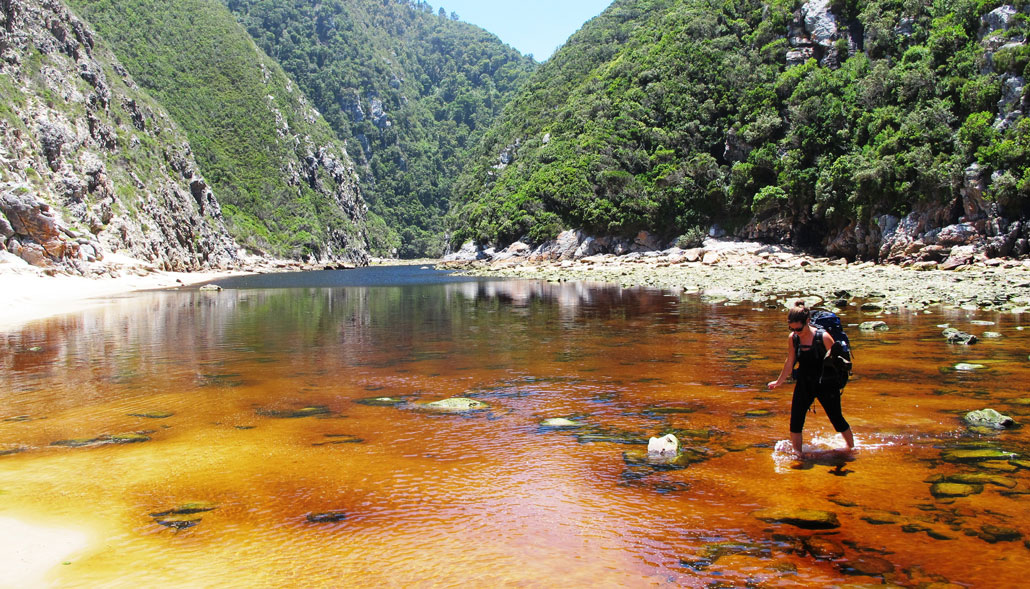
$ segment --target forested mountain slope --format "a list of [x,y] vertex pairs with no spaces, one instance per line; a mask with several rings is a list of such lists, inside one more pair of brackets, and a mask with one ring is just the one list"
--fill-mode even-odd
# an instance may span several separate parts
[[740,235],[815,247],[836,255],[886,259],[914,253],[933,260],[949,254],[951,246],[979,243],[995,255],[1027,253],[1028,151],[1030,124],[1025,118],[1024,77],[1030,54],[1025,38],[1028,16],[1021,7],[969,0],[911,4],[894,0],[783,1],[779,0],[616,0],[608,10],[588,23],[535,74],[487,134],[460,180],[452,219],[455,245],[467,239],[501,246],[518,239],[540,243],[571,227],[602,236],[631,236],[646,229],[668,242],[692,243],[715,222]]
[[138,83],[160,101],[187,134],[201,171],[207,178],[225,214],[231,232],[240,243],[256,251],[295,258],[342,259],[363,264],[368,258],[364,203],[359,191],[353,163],[333,132],[276,62],[264,54],[219,0],[70,0],[71,6],[94,25]]
[[59,1],[8,0],[0,4],[0,251],[0,264],[28,263],[48,270],[93,275],[117,271],[118,263],[110,263],[112,251],[143,260],[160,269],[181,271],[232,267],[238,264],[237,247],[226,230],[219,204],[197,166],[185,135],[158,103],[141,88],[92,29]]
[[364,194],[372,210],[386,221],[370,232],[377,253],[406,257],[442,254],[445,245],[444,218],[452,197],[453,184],[465,163],[468,151],[537,64],[480,28],[457,20],[458,15],[435,11],[428,3],[405,0],[223,0],[266,53],[279,61],[318,108],[361,166]]

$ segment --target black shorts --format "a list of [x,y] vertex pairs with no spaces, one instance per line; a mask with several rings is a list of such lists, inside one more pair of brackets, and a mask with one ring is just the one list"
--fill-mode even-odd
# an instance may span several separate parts
[[837,432],[842,432],[851,428],[842,415],[841,402],[841,391],[834,388],[820,388],[817,380],[811,379],[799,379],[795,385],[791,407],[790,433],[802,433],[808,411],[815,399],[819,400],[821,406]]

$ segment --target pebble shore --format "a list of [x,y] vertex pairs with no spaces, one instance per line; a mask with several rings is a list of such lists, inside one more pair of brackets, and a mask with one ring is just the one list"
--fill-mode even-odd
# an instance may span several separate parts
[[876,300],[886,309],[924,309],[932,305],[1011,312],[1030,311],[1030,260],[997,259],[980,261],[954,269],[942,270],[933,265],[903,266],[865,262],[859,263],[815,257],[777,246],[732,242],[708,242],[699,250],[674,250],[617,256],[608,254],[573,260],[533,260],[526,258],[441,263],[440,268],[458,269],[468,275],[538,279],[549,281],[592,281],[618,284],[624,287],[650,287],[740,301],[768,301],[791,295],[814,298],[816,303],[830,303],[843,297]]

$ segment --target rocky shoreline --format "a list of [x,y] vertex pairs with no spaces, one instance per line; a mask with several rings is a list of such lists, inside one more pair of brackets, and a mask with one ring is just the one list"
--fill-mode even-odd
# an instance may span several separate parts
[[839,303],[841,298],[875,300],[885,310],[901,309],[920,310],[934,305],[1006,312],[1030,311],[1030,260],[993,258],[947,267],[934,264],[914,264],[906,266],[868,262],[853,263],[846,260],[812,256],[786,246],[707,239],[702,247],[686,250],[675,248],[660,251],[634,252],[622,255],[604,254],[587,256],[535,255],[526,249],[517,254],[507,250],[498,254],[479,252],[474,256],[453,256],[438,264],[439,268],[457,270],[467,275],[538,279],[550,281],[592,281],[618,284],[624,287],[651,287],[729,300],[758,302],[782,300],[787,294],[814,298],[817,304]]

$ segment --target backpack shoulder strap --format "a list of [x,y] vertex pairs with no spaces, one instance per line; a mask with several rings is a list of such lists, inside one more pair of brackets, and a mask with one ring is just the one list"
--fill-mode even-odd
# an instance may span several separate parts
[[813,348],[818,347],[817,349],[821,350],[821,352],[817,354],[817,358],[821,358],[825,357],[827,350],[823,339],[826,332],[826,330],[821,327],[817,329],[813,339]]

